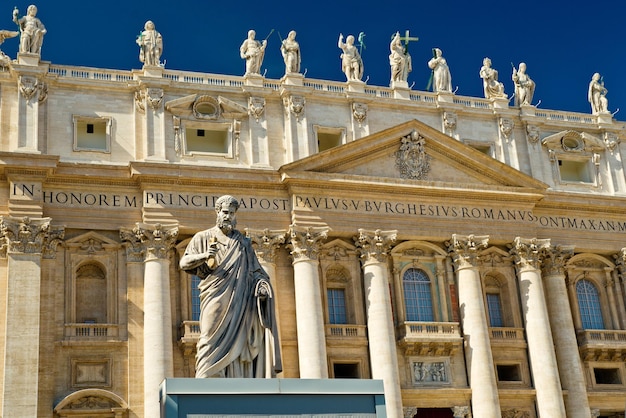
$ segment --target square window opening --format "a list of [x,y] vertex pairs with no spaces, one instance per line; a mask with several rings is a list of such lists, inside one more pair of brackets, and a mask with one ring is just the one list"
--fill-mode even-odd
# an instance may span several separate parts
[[201,153],[214,153],[227,154],[229,151],[229,132],[226,130],[212,130],[192,128],[186,130],[186,149],[188,153],[192,153],[196,152]]
[[75,134],[74,143],[74,150],[101,151],[108,152],[110,139],[108,130],[109,120],[106,119],[94,120],[75,118],[74,123]]
[[561,181],[570,182],[576,182],[591,183],[593,182],[591,176],[589,168],[589,161],[563,160],[558,160],[559,171],[560,175]]
[[360,377],[359,368],[359,363],[333,363],[333,372],[334,378],[341,379],[341,378],[350,379],[357,379]]
[[522,381],[520,369],[519,365],[497,365],[496,367],[497,371],[498,381],[505,382],[520,382]]
[[608,384],[621,385],[622,383],[621,377],[619,369],[615,368],[608,369],[606,368],[594,368],[594,373],[596,384]]

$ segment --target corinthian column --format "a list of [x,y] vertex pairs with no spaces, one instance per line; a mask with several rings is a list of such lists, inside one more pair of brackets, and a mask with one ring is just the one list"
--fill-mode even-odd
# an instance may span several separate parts
[[359,235],[355,240],[356,244],[360,249],[364,278],[364,286],[366,299],[368,338],[372,372],[372,379],[383,379],[384,387],[386,408],[388,417],[403,417],[402,402],[393,318],[389,289],[389,270],[387,261],[389,249],[396,238],[397,231],[367,231],[359,228]]
[[175,243],[178,233],[178,227],[174,225],[150,225],[138,223],[132,231],[126,230],[121,230],[121,238],[143,254],[144,258],[144,374],[144,416],[148,417],[159,416],[160,412],[159,403],[159,384],[167,377],[173,377],[173,348],[169,268],[169,253]]
[[56,247],[64,237],[64,229],[50,226],[50,218],[31,219],[24,218],[0,217],[0,256],[7,258],[6,318],[4,348],[4,377],[1,416],[8,417],[28,416],[33,417],[38,416],[39,379],[40,327],[41,263],[42,258],[54,258]]
[[328,378],[328,372],[322,303],[320,291],[319,262],[319,252],[321,244],[327,237],[329,227],[300,227],[293,224],[290,229],[290,244],[293,260],[298,348],[300,376],[302,378]]
[[[550,320],[540,270],[541,259],[540,254],[542,250],[550,249],[550,239],[525,239],[516,237],[511,252],[515,258],[525,321],[529,356],[536,394],[538,415],[542,417],[565,417],[566,415],[554,346],[550,325]],[[565,307],[555,300],[549,305],[565,311]],[[563,301],[567,302],[567,295]],[[567,310],[567,315],[571,311]]]
[[590,418],[590,411],[585,382],[586,381],[578,349],[578,345],[568,295],[564,268],[567,261],[573,254],[573,247],[567,246],[557,246],[544,249],[543,271],[547,299],[551,302],[547,305],[549,318],[555,345],[557,362],[564,389],[568,390],[568,395],[565,401],[565,406],[567,417],[574,418]]
[[497,384],[490,342],[490,337],[479,271],[477,266],[478,258],[478,251],[488,246],[488,236],[463,236],[454,234],[448,249],[452,256],[457,276],[459,305],[461,309],[461,319],[466,348],[465,352],[469,375],[469,380],[472,393],[472,403],[473,415],[477,417],[497,418],[501,416]]

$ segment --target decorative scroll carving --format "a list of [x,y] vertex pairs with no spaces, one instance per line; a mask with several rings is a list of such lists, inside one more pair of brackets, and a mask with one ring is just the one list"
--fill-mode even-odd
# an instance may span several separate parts
[[454,262],[457,268],[469,267],[476,266],[478,262],[478,252],[487,247],[489,238],[489,236],[479,236],[471,235],[465,236],[454,234],[451,241],[446,243],[448,250],[451,254]]
[[427,175],[430,170],[429,162],[431,157],[426,154],[425,147],[425,140],[415,129],[408,135],[401,138],[401,144],[399,150],[395,153],[396,159],[396,166],[400,172],[400,177],[408,179],[426,179]]
[[144,102],[146,94],[144,90],[137,90],[139,91],[135,91],[134,99],[136,108],[140,113],[144,113],[145,111],[145,106]]
[[28,76],[20,76],[18,82],[19,90],[26,100],[30,101],[34,97],[37,92],[38,94],[38,101],[41,102],[46,101],[48,89],[46,84],[40,81],[36,77]]
[[443,113],[443,123],[445,132],[449,135],[453,135],[456,130],[457,126],[457,116],[456,112],[453,112],[447,111]]
[[540,135],[540,130],[538,126],[531,125],[527,125],[526,129],[528,141],[533,144],[535,144],[539,141]]
[[502,418],[530,418],[530,412],[525,410],[512,409],[508,409],[503,411]]
[[162,102],[163,96],[164,98],[164,93],[163,89],[157,88],[148,88],[146,92],[146,96],[147,102],[154,111],[158,110]]
[[514,126],[514,123],[512,119],[508,118],[499,118],[499,125],[500,131],[505,139],[508,140],[510,139]]
[[328,227],[301,227],[291,224],[289,233],[290,235],[290,242],[288,246],[292,250],[291,253],[294,261],[311,260],[317,260],[319,256],[319,252],[321,247],[322,241],[326,239],[330,230]]
[[364,263],[373,262],[385,262],[392,244],[395,242],[397,235],[397,230],[382,231],[378,229],[374,231],[359,229],[359,236],[354,239]]
[[604,141],[607,147],[610,151],[613,154],[615,150],[620,143],[621,142],[619,137],[617,134],[610,132],[606,132],[604,135]]
[[359,123],[360,127],[365,120],[366,120],[367,116],[368,107],[367,104],[359,103],[354,102],[356,103],[352,103],[352,111],[354,119]]
[[258,97],[250,97],[248,101],[248,113],[254,118],[257,123],[265,111],[266,102],[264,98]]
[[468,406],[455,406],[451,408],[453,413],[454,418],[471,418],[471,408]]
[[283,99],[285,108],[289,112],[293,113],[297,121],[301,117],[304,111],[305,102],[305,98],[302,96],[297,96],[291,95]]
[[87,252],[89,254],[93,254],[97,252],[101,251],[104,249],[102,241],[93,238],[89,238],[81,243],[79,248],[83,251]]
[[544,271],[546,275],[565,275],[565,265],[574,252],[574,246],[567,246],[557,245],[559,246],[545,248],[542,253]]
[[164,225],[158,224],[150,225],[141,223],[137,223],[133,230],[123,229],[120,232],[120,238],[127,243],[127,253],[128,261],[146,261],[156,259],[163,259],[167,258],[169,251],[175,243],[178,233],[178,227],[175,225]]
[[253,247],[259,260],[269,263],[275,263],[276,251],[285,241],[286,230],[268,230],[270,229],[258,230],[250,229],[246,228],[245,231],[247,237],[251,239]]
[[50,218],[31,219],[27,217],[22,218],[0,217],[0,256],[6,257],[7,253],[25,253],[34,254],[41,253],[43,258],[56,258],[56,247],[63,241],[65,231],[63,227],[54,227],[50,225]]
[[325,255],[337,261],[341,259],[345,259],[349,256],[348,251],[346,248],[339,245],[335,245],[333,246],[325,249],[324,252]]
[[403,407],[403,412],[404,418],[413,418],[417,413],[418,412],[418,408],[414,407]]
[[181,143],[182,145],[181,135],[182,137],[181,128],[181,121],[180,117],[174,115],[173,117],[174,137],[174,146],[175,152],[177,156],[180,156],[182,152],[182,148]]
[[550,239],[540,239],[534,238],[528,239],[516,237],[512,246],[511,252],[519,269],[539,269],[541,264],[541,253],[545,250],[550,248]]

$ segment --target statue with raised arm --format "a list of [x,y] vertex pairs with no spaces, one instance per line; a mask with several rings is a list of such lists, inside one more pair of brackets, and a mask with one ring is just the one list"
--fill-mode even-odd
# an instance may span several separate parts
[[341,55],[342,63],[342,69],[348,81],[361,81],[363,74],[363,62],[360,54],[357,48],[354,44],[355,39],[353,35],[347,36],[345,44],[343,41],[344,39],[343,34],[339,34],[338,47],[343,51]]
[[163,42],[161,34],[155,29],[155,25],[150,19],[144,24],[144,29],[137,38],[136,41],[140,48],[139,60],[145,65],[152,66],[160,66],[160,59],[163,49]]
[[405,45],[403,45],[399,32],[396,32],[390,44],[390,51],[389,60],[391,68],[391,81],[396,82],[401,81],[406,82],[408,79],[408,73],[412,71],[412,66],[411,57]]
[[[4,43],[5,39],[16,37],[19,33],[18,31],[0,30],[0,45]],[[4,67],[8,66],[11,61],[11,58],[2,51],[0,49],[0,67]]]
[[260,42],[255,39],[256,32],[253,30],[249,30],[247,39],[242,44],[240,48],[240,54],[241,58],[246,60],[246,74],[260,74],[260,71],[262,64],[267,43],[267,39]]
[[588,88],[588,99],[591,105],[592,110],[592,114],[596,115],[596,114],[608,112],[608,99],[606,98],[607,90],[604,86],[604,83],[599,73],[594,73],[591,81]]
[[498,71],[491,67],[492,63],[490,58],[486,57],[483,61],[483,65],[480,70],[479,74],[483,81],[483,85],[485,98],[489,99],[494,98],[507,98],[507,97],[504,91],[504,84],[498,81]]
[[13,21],[17,24],[20,29],[20,39],[19,52],[22,53],[40,54],[43,41],[43,37],[47,32],[44,26],[36,16],[37,12],[37,8],[34,4],[27,7],[27,15],[20,18],[19,15],[19,11],[16,7],[13,11]]
[[442,51],[438,48],[433,48],[433,57],[428,62],[428,67],[432,70],[433,80],[433,92],[452,92],[451,74],[446,60],[442,55]]
[[523,62],[519,64],[519,70],[514,67],[512,77],[515,87],[515,106],[526,105],[531,105],[535,89],[535,82],[530,78],[526,72],[526,64]]
[[200,278],[200,335],[197,345],[196,378],[222,377],[233,378],[254,378],[273,377],[282,370],[280,348],[275,317],[273,291],[267,274],[259,262],[249,239],[236,229],[236,213],[240,203],[233,197],[225,194],[214,203],[217,216],[216,226],[195,234],[180,261],[181,269]]
[[292,30],[289,33],[286,39],[282,40],[280,49],[284,60],[285,66],[285,73],[300,73],[300,68],[301,60],[299,44],[295,39],[296,37],[296,32]]

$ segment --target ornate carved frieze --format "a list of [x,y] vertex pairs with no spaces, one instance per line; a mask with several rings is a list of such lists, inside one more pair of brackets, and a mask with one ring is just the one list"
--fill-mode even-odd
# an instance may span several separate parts
[[334,245],[324,249],[323,252],[324,255],[336,261],[343,259],[348,259],[349,255],[348,249],[342,246],[338,245]]
[[120,238],[127,243],[126,248],[128,261],[147,261],[155,259],[166,259],[170,250],[172,249],[176,241],[178,234],[178,227],[175,225],[164,225],[158,224],[150,225],[141,223],[137,223],[133,230],[123,229],[120,232]]
[[354,102],[353,104],[352,102],[352,111],[354,119],[359,123],[360,127],[365,120],[366,120],[367,116],[368,107],[367,104]]
[[426,179],[430,169],[430,156],[427,155],[425,149],[425,139],[414,129],[410,134],[401,138],[401,142],[399,150],[395,153],[396,161],[396,165],[402,178],[409,179],[417,179],[421,180]]
[[539,269],[541,265],[542,251],[550,248],[550,239],[539,239],[535,238],[527,239],[519,237],[516,237],[510,251],[519,269]]
[[39,93],[38,98],[38,102],[43,102],[47,97],[47,85],[39,80],[35,77],[31,76],[20,76],[18,82],[19,91],[23,96],[26,100],[30,101],[34,97],[36,93]]
[[471,408],[468,406],[455,406],[451,408],[453,413],[453,417],[456,418],[471,418]]
[[359,235],[354,239],[362,259],[364,263],[373,262],[385,262],[392,244],[395,242],[397,235],[397,230],[384,231],[380,230],[370,231],[362,229],[358,229]]
[[160,107],[164,96],[164,91],[160,88],[148,88],[146,92],[146,100],[148,104],[153,110],[153,111],[157,111]]
[[607,147],[610,151],[613,154],[615,150],[620,143],[621,142],[617,134],[616,134],[612,132],[606,132],[604,135],[604,141]]
[[268,230],[270,229],[258,230],[250,229],[246,228],[245,231],[247,237],[251,239],[253,247],[258,258],[262,261],[269,263],[274,263],[276,256],[276,250],[285,242],[286,230]]
[[248,112],[250,116],[254,117],[256,122],[260,122],[259,121],[265,110],[266,102],[264,98],[258,97],[250,97],[248,101]]
[[289,233],[290,235],[290,242],[288,246],[291,250],[291,254],[294,260],[294,261],[313,260],[318,260],[319,254],[323,241],[327,238],[330,228],[326,227],[302,227],[295,225],[291,225]]
[[474,267],[478,264],[479,251],[486,248],[488,244],[489,236],[482,236],[468,235],[466,236],[454,234],[451,241],[446,243],[449,251],[457,268]]
[[303,115],[305,103],[305,98],[302,96],[291,95],[283,98],[283,103],[287,112],[291,113],[295,116],[297,121]]
[[554,275],[565,275],[565,266],[567,262],[572,256],[574,252],[574,246],[565,246],[559,245],[555,247],[550,246],[544,249],[542,253],[543,263],[543,267],[545,274],[549,276]]
[[503,410],[502,417],[503,418],[530,418],[530,412],[526,410],[512,409],[506,409],[508,410]]
[[412,382],[414,386],[433,385],[450,384],[450,368],[448,362],[442,359],[434,359],[432,360],[420,359],[410,361],[410,368],[411,366],[410,374],[412,378]]
[[42,258],[55,258],[57,246],[63,241],[65,231],[63,227],[54,227],[50,225],[50,218],[31,219],[27,217],[22,218],[0,217],[0,256],[6,257],[7,253],[19,253],[42,254]]

